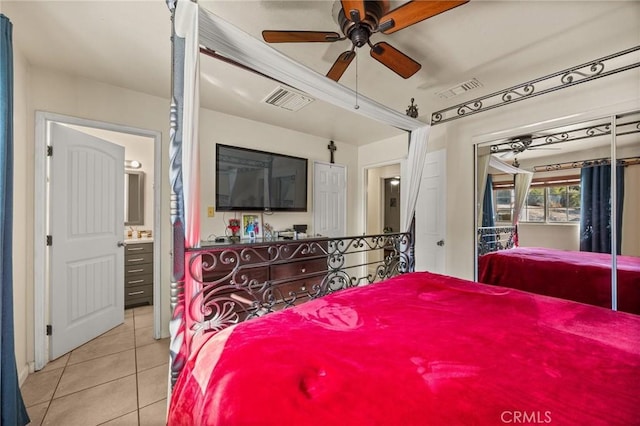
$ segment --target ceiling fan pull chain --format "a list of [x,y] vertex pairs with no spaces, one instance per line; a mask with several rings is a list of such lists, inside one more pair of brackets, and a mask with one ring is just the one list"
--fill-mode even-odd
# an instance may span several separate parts
[[355,92],[355,104],[354,109],[359,109],[358,100],[358,71],[359,55],[357,55],[355,59],[356,61],[356,73]]

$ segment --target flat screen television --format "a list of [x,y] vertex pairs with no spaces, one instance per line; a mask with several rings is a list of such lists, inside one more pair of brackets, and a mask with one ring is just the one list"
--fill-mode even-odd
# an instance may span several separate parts
[[268,152],[220,144],[216,144],[216,210],[221,211],[307,211],[307,177],[308,159]]

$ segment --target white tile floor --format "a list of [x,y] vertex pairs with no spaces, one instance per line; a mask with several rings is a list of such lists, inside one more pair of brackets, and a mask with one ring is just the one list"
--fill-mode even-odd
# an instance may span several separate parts
[[125,310],[125,323],[67,354],[47,364],[45,368],[28,376],[22,388],[22,394],[33,425],[63,425],[67,426],[114,425],[165,425],[169,348],[169,339],[154,340],[152,336],[153,310],[151,305]]

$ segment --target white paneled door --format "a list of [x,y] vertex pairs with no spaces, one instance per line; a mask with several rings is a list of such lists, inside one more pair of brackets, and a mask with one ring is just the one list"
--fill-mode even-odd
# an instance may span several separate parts
[[420,271],[428,271],[436,273],[445,273],[445,255],[446,209],[446,150],[438,150],[427,154],[425,161],[416,207],[415,220],[415,270]]
[[314,233],[328,237],[346,237],[346,166],[316,162],[314,164],[314,198],[313,212],[314,222]]
[[53,149],[50,165],[50,233],[51,237],[50,258],[50,314],[52,329],[50,344],[50,359],[55,359],[120,324],[124,322],[124,251],[122,246],[124,219],[124,148],[120,146],[83,133],[60,124],[51,123],[51,145]]

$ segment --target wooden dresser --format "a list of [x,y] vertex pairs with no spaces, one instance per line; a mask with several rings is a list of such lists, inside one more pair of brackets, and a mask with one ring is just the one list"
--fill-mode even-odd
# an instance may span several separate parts
[[[314,251],[308,252],[310,242],[305,240],[294,240],[279,243],[287,248],[277,254],[273,250],[274,246],[258,243],[207,247],[208,254],[203,255],[203,282],[216,282],[212,289],[220,288],[215,297],[223,297],[233,294],[252,301],[271,302],[276,310],[288,305],[295,305],[307,300],[315,292],[314,285],[320,285],[328,270],[326,250],[328,242],[315,240]],[[246,290],[233,288],[234,277],[241,287],[246,287],[241,282],[252,283],[250,295]],[[242,310],[241,305],[237,305],[236,312]],[[216,265],[211,270],[205,265]]]
[[136,242],[128,242],[125,246],[125,270],[124,274],[125,298],[125,308],[146,304],[153,304],[153,242]]

